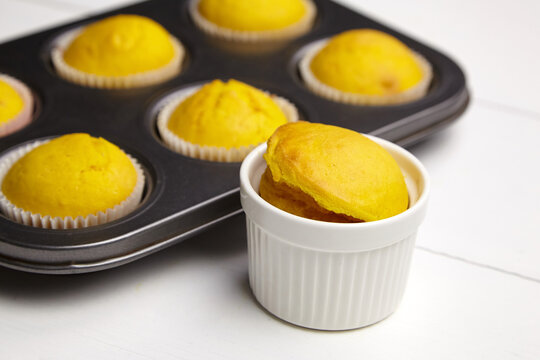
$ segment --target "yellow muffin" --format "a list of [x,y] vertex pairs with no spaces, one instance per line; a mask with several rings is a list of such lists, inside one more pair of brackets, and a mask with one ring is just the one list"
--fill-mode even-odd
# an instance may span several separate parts
[[6,75],[0,74],[0,137],[7,135],[27,125],[31,120],[33,109],[33,98],[27,87],[22,83],[16,79]]
[[266,141],[276,128],[287,122],[287,118],[276,103],[265,93],[247,84],[234,80],[230,80],[225,83],[220,80],[215,80],[204,86],[194,94],[182,102],[173,113],[168,124],[168,128],[177,135],[187,141],[201,145],[223,147],[228,148],[253,145]]
[[190,8],[194,21],[201,29],[212,35],[225,38],[230,40],[249,41],[276,40],[298,36],[307,31],[311,28],[315,15],[315,7],[310,0],[193,0]]
[[40,145],[27,152],[13,163],[1,181],[1,193],[9,202],[22,211],[43,216],[64,218],[69,217],[74,218],[106,213],[133,196],[137,197],[130,209],[125,209],[127,214],[139,202],[142,191],[141,174],[138,165],[116,146],[102,138],[95,138],[82,133],[61,136]]
[[53,52],[53,61],[60,74],[70,80],[83,85],[102,87],[124,87],[141,86],[163,81],[177,74],[180,70],[180,66],[183,56],[182,45],[159,24],[149,18],[137,15],[116,15],[86,26],[78,33],[69,33],[58,43],[58,47]]
[[200,14],[210,21],[219,26],[235,30],[248,31],[259,31],[280,29],[291,25],[299,21],[306,14],[306,6],[301,0],[260,0],[256,1],[250,0],[200,0],[198,7]]
[[[408,49],[407,46],[392,36],[376,30],[368,29],[358,29],[344,32],[339,34],[311,49],[301,63],[300,68],[303,77],[309,87],[320,95],[339,101],[362,104],[375,104],[398,103],[412,100],[424,95],[431,79],[431,67],[422,57]],[[330,95],[326,89],[331,89]]]
[[[289,121],[297,121],[297,115],[295,107],[284,99],[273,96],[244,83],[234,80],[225,81],[215,80],[195,90],[195,92],[186,96],[184,93],[162,110],[158,118],[158,128],[166,144],[174,150],[189,156],[212,160],[227,161],[240,161],[252,148],[268,139],[275,129]],[[194,154],[189,150],[182,147],[186,144],[202,151]],[[205,156],[204,150],[213,149],[214,153],[209,157]],[[231,151],[235,156],[230,158]]]
[[14,119],[22,110],[24,105],[23,99],[11,85],[4,81],[0,77],[0,126],[4,125],[9,121]]
[[403,174],[396,162],[386,150],[368,138],[354,131],[328,125],[299,122],[282,126],[269,138],[267,151],[264,156],[268,166],[268,170],[261,180],[260,193],[265,200],[277,207],[296,215],[325,221],[344,222],[373,221],[390,217],[405,211],[408,205],[408,193]]

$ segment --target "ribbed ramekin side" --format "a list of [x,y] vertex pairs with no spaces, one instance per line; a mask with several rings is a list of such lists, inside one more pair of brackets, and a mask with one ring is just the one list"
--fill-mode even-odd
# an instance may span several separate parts
[[375,323],[385,318],[395,311],[403,295],[408,275],[416,234],[411,235],[396,243],[386,247],[370,251],[356,252],[330,252],[300,247],[281,239],[266,231],[247,217],[247,223],[250,285],[257,300],[270,312],[286,321],[305,327],[329,330],[341,330],[361,327]]

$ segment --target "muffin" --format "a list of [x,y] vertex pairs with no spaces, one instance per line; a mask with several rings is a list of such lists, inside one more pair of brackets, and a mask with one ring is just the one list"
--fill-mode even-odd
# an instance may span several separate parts
[[267,150],[264,157],[268,166],[261,180],[260,187],[260,196],[273,205],[292,214],[316,220],[335,222],[366,222],[384,219],[399,214],[408,208],[408,192],[404,177],[396,161],[384,148],[361,134],[350,130],[328,125],[298,122],[281,126],[268,140]]
[[27,125],[31,121],[34,107],[33,97],[29,89],[20,81],[12,77],[0,73],[0,137],[5,136],[14,132]]
[[406,103],[421,98],[426,94],[432,78],[432,69],[428,61],[394,37],[383,32],[371,29],[356,29],[344,32],[329,39],[314,43],[309,47],[299,64],[299,68],[302,78],[309,89],[318,95],[334,101],[360,105],[382,105]]
[[52,61],[56,70],[60,76],[72,82],[85,86],[101,88],[130,88],[150,85],[162,82],[176,76],[180,71],[184,53],[183,45],[165,30],[161,25],[149,18],[137,15],[116,15],[65,33],[58,38],[52,51]]
[[224,1],[216,0],[192,0],[189,5],[190,12],[195,24],[203,31],[211,36],[227,40],[242,42],[261,42],[276,41],[294,38],[307,32],[312,27],[316,12],[316,8],[311,0],[228,0]]
[[19,147],[0,158],[0,207],[3,213],[16,222],[37,227],[58,229],[87,227],[108,222],[123,216],[135,209],[139,203],[142,195],[145,179],[141,168],[137,161],[116,146],[102,138],[95,138],[83,133],[63,135],[51,140],[34,142],[28,145]]
[[187,156],[207,160],[227,162],[241,161],[255,146],[266,141],[276,128],[283,124],[296,121],[298,117],[296,108],[285,99],[264,92],[242,82],[231,79],[226,82],[215,80],[203,85],[184,89],[172,95],[171,100],[158,114],[157,126],[162,139],[166,146],[172,150]]

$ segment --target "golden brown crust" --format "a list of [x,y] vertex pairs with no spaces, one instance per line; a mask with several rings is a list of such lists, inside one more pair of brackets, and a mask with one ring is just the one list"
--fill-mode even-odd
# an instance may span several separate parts
[[262,198],[271,204],[286,212],[306,218],[322,221],[342,223],[355,223],[364,221],[342,214],[338,214],[323,208],[316,203],[314,199],[305,193],[282,182],[275,182],[272,178],[271,172],[267,168],[261,179],[259,191]]

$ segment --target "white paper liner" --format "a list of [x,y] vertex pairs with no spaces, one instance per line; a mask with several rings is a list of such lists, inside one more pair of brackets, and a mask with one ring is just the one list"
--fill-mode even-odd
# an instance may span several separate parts
[[55,39],[53,47],[51,51],[51,60],[58,74],[63,78],[74,83],[85,86],[98,88],[115,89],[142,87],[163,82],[175,76],[180,73],[182,63],[185,53],[184,47],[175,37],[169,36],[174,49],[174,54],[173,58],[169,63],[162,67],[157,69],[124,76],[106,76],[87,73],[74,68],[67,64],[64,60],[64,52],[84,28],[80,27],[75,29],[67,31]]
[[55,229],[69,229],[84,228],[105,223],[110,222],[126,215],[132,211],[137,207],[141,200],[145,182],[143,171],[139,163],[130,155],[126,154],[134,166],[137,174],[137,180],[132,194],[119,204],[103,212],[100,211],[96,214],[91,214],[85,217],[81,216],[74,218],[68,216],[63,218],[46,215],[37,214],[21,209],[9,201],[2,191],[2,185],[4,178],[12,166],[21,158],[26,154],[35,148],[50,141],[51,140],[44,140],[21,146],[11,151],[0,158],[0,210],[8,217],[14,221],[26,225],[40,228]]
[[[178,105],[187,98],[200,89],[204,85],[195,86],[180,90],[169,97],[169,101],[159,112],[157,120],[157,125],[159,133],[165,145],[170,149],[178,153],[194,158],[213,161],[226,162],[241,162],[258,144],[228,149],[224,147],[210,146],[203,146],[192,143],[182,139],[168,129],[168,122],[172,114]],[[298,112],[295,106],[290,102],[284,98],[269,94],[274,102],[277,104],[284,114],[288,122],[294,122],[299,120]]]
[[12,119],[0,126],[0,137],[10,134],[24,127],[30,123],[33,117],[34,103],[33,95],[26,85],[20,81],[10,76],[4,74],[0,74],[0,79],[10,85],[19,95],[23,101],[23,107],[19,113]]
[[400,104],[412,101],[423,97],[427,92],[433,76],[432,68],[429,62],[422,56],[416,52],[412,51],[414,57],[422,72],[422,79],[414,86],[402,92],[396,94],[382,95],[370,95],[345,92],[322,83],[312,72],[310,66],[313,58],[327,43],[330,39],[323,39],[308,46],[303,57],[298,64],[301,76],[308,89],[320,96],[334,101],[339,102],[357,105],[381,105]]
[[316,15],[316,7],[311,0],[302,0],[306,9],[306,13],[298,22],[281,29],[257,31],[247,31],[235,30],[219,26],[211,22],[201,15],[198,9],[199,0],[190,0],[188,6],[189,12],[196,26],[209,35],[229,41],[248,42],[259,42],[278,41],[297,37],[305,33],[311,29]]

